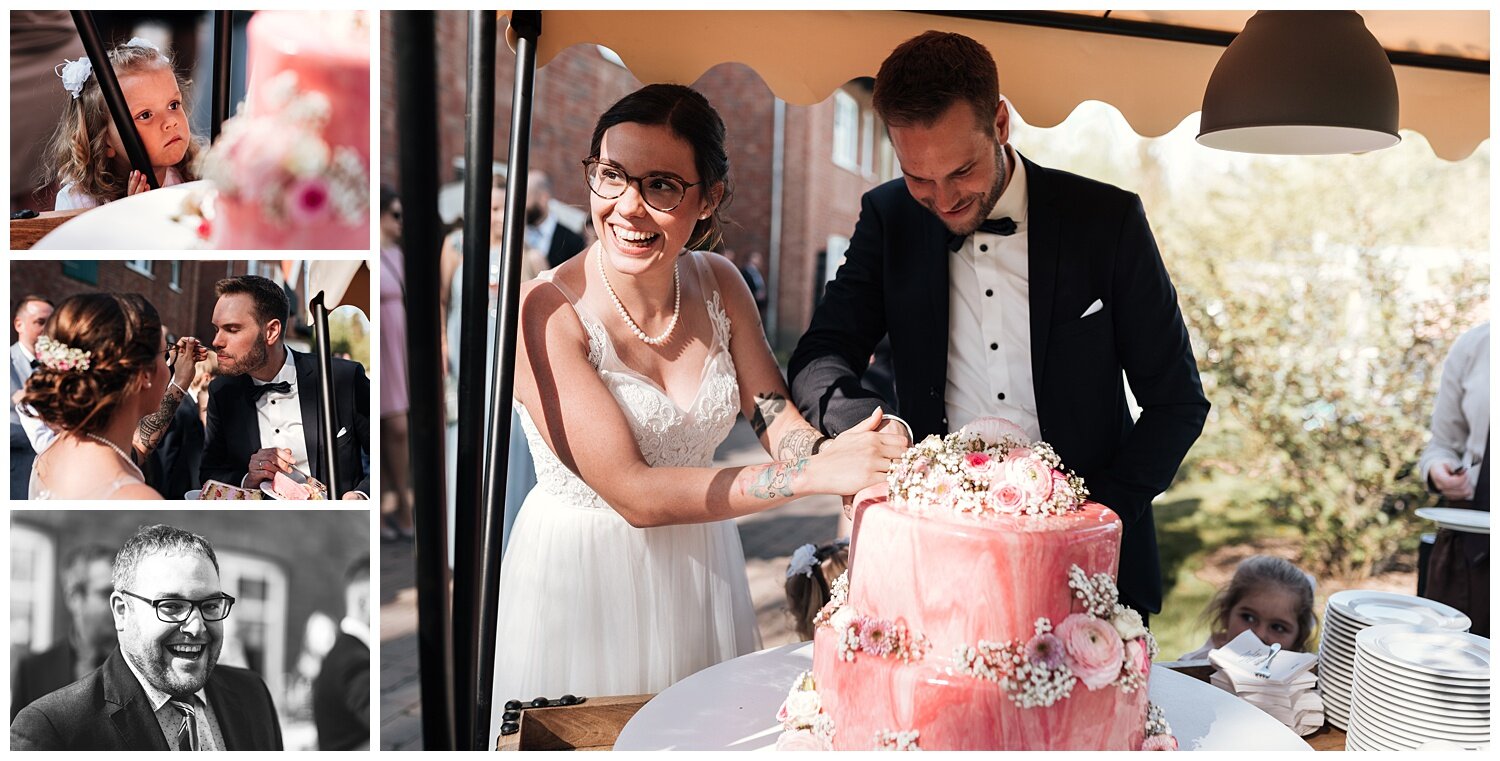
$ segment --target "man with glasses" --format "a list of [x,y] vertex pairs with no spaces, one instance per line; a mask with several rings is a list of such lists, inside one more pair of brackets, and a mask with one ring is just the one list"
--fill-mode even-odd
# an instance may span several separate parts
[[222,644],[223,622],[233,608],[234,598],[222,592],[216,557],[206,538],[162,524],[140,528],[116,554],[112,577],[114,589],[110,602],[120,648],[99,668],[78,681],[30,704],[11,723],[12,750],[282,750],[282,738],[274,704],[262,679],[249,670],[216,665]]

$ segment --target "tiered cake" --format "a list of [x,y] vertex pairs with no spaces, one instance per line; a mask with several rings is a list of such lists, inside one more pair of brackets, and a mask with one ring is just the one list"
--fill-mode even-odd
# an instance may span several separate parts
[[818,616],[813,671],[799,678],[779,716],[785,728],[780,748],[971,750],[975,749],[1133,750],[1176,746],[1159,712],[1147,704],[1147,681],[1155,645],[1137,613],[1117,605],[1115,585],[1122,523],[1107,507],[1089,501],[1082,480],[1064,470],[1048,444],[1032,444],[1009,422],[989,418],[941,439],[934,436],[911,448],[885,484],[858,495],[850,572],[835,585],[833,599]]
[[219,249],[369,249],[371,238],[369,219],[370,93],[370,23],[367,11],[260,11],[253,16],[248,28],[247,99],[239,114],[224,124],[222,133],[204,159],[202,174],[218,190],[207,227],[211,247]]

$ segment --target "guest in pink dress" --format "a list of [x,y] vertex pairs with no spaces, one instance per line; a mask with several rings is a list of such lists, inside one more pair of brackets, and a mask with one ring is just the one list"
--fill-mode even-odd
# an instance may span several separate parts
[[412,530],[412,496],[408,476],[408,426],[407,415],[409,408],[406,353],[406,323],[404,309],[404,264],[399,242],[401,235],[401,203],[393,189],[382,184],[380,225],[381,239],[380,311],[381,331],[381,365],[383,373],[380,396],[382,457],[381,464],[383,499],[389,494],[395,505],[384,521],[384,534],[389,538],[410,538]]

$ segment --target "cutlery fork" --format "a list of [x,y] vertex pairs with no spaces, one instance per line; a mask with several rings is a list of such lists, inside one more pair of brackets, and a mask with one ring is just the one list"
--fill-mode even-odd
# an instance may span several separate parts
[[1270,649],[1269,653],[1260,669],[1255,672],[1255,676],[1261,678],[1269,678],[1272,661],[1281,649],[1280,643],[1273,643]]

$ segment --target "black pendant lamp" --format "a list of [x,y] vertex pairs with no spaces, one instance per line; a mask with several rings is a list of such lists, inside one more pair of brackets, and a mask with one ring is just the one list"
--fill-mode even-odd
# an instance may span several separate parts
[[1198,142],[1208,147],[1249,153],[1303,155],[1354,153],[1388,148],[1398,143],[1399,101],[1394,74],[1387,54],[1355,11],[1259,11],[1248,20],[1243,30],[1226,49],[1211,76],[1204,95]]

